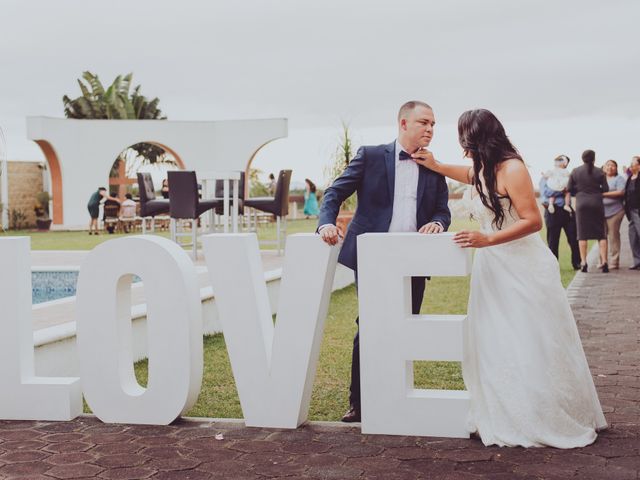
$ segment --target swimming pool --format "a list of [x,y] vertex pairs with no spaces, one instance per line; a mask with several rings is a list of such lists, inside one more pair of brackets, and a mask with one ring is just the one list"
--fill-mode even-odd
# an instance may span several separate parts
[[[79,272],[71,270],[69,271],[32,271],[32,304],[37,304],[68,297],[75,296],[78,276]],[[134,284],[140,281],[140,277],[134,276],[133,280]]]
[[79,271],[32,271],[32,304],[37,304],[49,301],[76,295],[76,286]]

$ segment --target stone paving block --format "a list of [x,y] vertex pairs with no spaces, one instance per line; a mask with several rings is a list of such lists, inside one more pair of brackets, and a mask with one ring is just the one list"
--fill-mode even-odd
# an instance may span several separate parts
[[243,440],[241,441],[237,441],[231,444],[228,448],[246,453],[255,453],[262,452],[275,451],[280,449],[280,445],[276,442],[263,440]]
[[363,470],[360,469],[342,466],[334,466],[320,467],[314,466],[308,470],[307,474],[310,478],[326,480],[343,480],[359,478],[363,474]]
[[638,469],[632,469],[611,465],[612,466],[600,467],[583,467],[578,469],[577,473],[577,477],[581,480],[634,480],[638,478]]
[[147,467],[159,471],[176,471],[196,469],[203,461],[191,458],[186,458],[175,455],[176,456],[170,456],[158,458],[158,457],[153,458],[144,465]]
[[74,432],[76,433],[55,433],[46,435],[40,438],[43,441],[49,443],[74,442],[78,441],[82,441],[85,435],[82,433]]
[[0,477],[10,478],[18,476],[34,476],[45,473],[51,466],[41,462],[21,462],[19,463],[6,464],[0,468]]
[[202,463],[197,469],[202,472],[226,476],[233,479],[233,475],[238,472],[243,472],[253,465],[240,460],[220,460],[218,461]]
[[158,472],[152,468],[140,467],[126,467],[124,468],[110,468],[104,471],[100,474],[100,478],[112,480],[135,480],[149,478]]
[[349,444],[351,445],[332,446],[330,451],[348,457],[369,457],[381,454],[384,450],[384,448],[379,446],[362,444]]
[[84,452],[75,452],[71,453],[60,453],[51,455],[44,461],[52,465],[62,465],[84,463],[90,463],[95,459],[94,455]]
[[270,464],[264,463],[253,465],[249,470],[258,475],[269,478],[275,478],[294,477],[299,478],[304,474],[308,467],[302,464],[296,463],[274,463]]
[[38,439],[39,437],[43,437],[43,433],[37,431],[33,429],[22,429],[18,430],[0,430],[0,437],[4,442],[13,441],[24,441]]
[[142,465],[150,459],[147,456],[138,454],[115,454],[113,455],[102,455],[94,461],[95,464],[105,468],[112,468],[133,467]]
[[48,470],[46,474],[54,478],[63,480],[70,479],[78,479],[87,477],[94,478],[105,469],[92,464],[73,464],[71,465],[64,465],[56,466]]
[[38,440],[21,440],[17,441],[7,441],[3,443],[3,449],[8,452],[12,451],[21,450],[37,450],[41,449],[47,445],[45,442]]
[[298,455],[296,461],[304,464],[310,467],[315,466],[321,467],[325,466],[330,467],[342,465],[346,463],[347,457],[330,453],[324,454]]
[[48,456],[48,453],[37,450],[18,450],[18,451],[6,453],[0,455],[0,460],[6,463],[33,462],[36,462],[42,460]]
[[283,451],[291,453],[303,454],[320,453],[325,453],[332,447],[326,443],[322,443],[315,441],[301,441],[299,442],[287,442],[280,444]]
[[50,444],[44,447],[43,450],[53,453],[63,453],[84,452],[92,448],[94,446],[88,443],[82,442],[64,442],[60,443],[56,443]]
[[403,460],[400,465],[403,469],[411,470],[416,473],[427,474],[433,476],[455,471],[457,465],[455,462],[433,459],[414,459],[410,460]]

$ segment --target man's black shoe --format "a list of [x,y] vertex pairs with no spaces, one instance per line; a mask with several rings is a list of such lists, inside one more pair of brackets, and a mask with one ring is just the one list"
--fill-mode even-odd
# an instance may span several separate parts
[[352,405],[342,418],[341,421],[347,423],[361,422],[361,414],[359,409]]

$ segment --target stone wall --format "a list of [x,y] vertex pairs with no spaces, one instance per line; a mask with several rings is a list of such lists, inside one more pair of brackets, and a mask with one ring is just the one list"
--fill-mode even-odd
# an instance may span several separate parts
[[44,164],[40,162],[28,162],[8,161],[8,199],[9,227],[13,228],[12,216],[14,211],[20,212],[25,215],[23,227],[31,227],[35,226],[35,215],[34,208],[36,201],[36,195],[43,190],[43,172]]

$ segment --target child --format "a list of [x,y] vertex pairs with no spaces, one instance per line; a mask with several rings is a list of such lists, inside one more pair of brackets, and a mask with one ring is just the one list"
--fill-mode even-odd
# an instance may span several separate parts
[[566,189],[569,179],[570,173],[567,169],[570,159],[565,155],[560,155],[554,159],[555,166],[553,170],[543,173],[543,176],[546,180],[543,191],[541,193],[543,200],[543,205],[547,206],[549,213],[553,214],[555,211],[555,202],[558,197],[564,196],[564,204],[563,209],[571,213],[571,195]]
[[122,202],[120,210],[120,219],[122,222],[125,233],[129,233],[130,222],[135,219],[136,215],[136,208],[137,206],[135,201],[133,201],[131,192],[125,194],[126,199]]
[[104,187],[100,187],[97,191],[92,194],[87,205],[91,220],[90,219],[89,234],[90,235],[94,234],[99,235],[98,228],[99,206],[102,201],[111,200],[120,203],[118,199],[113,197],[109,195]]

